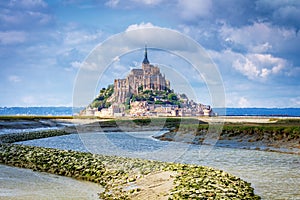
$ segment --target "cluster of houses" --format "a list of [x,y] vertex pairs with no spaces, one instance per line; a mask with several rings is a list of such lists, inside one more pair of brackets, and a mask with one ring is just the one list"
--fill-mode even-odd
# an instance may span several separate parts
[[104,118],[111,117],[136,117],[143,116],[166,117],[176,117],[199,116],[212,116],[213,112],[210,106],[194,103],[196,102],[190,101],[182,106],[167,104],[150,104],[146,101],[135,101],[130,104],[131,108],[127,111],[124,104],[114,103],[108,108],[104,108],[100,110],[96,108],[87,108],[85,114],[89,116],[95,116]]

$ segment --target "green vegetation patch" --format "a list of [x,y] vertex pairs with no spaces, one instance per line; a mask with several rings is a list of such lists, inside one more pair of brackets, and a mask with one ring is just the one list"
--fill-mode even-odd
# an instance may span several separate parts
[[292,125],[286,126],[278,126],[270,125],[250,126],[235,126],[225,125],[222,131],[222,135],[232,136],[245,135],[254,135],[263,137],[265,136],[272,139],[279,140],[284,138],[289,139],[299,139],[300,137],[300,127],[298,126],[290,126]]
[[108,87],[107,88],[103,88],[101,89],[99,94],[93,101],[89,106],[93,108],[99,108],[97,109],[107,108],[111,105],[111,101],[110,103],[109,99],[112,95],[114,91],[114,85],[108,85]]
[[0,137],[0,143],[12,143],[21,141],[25,141],[30,140],[44,138],[58,136],[70,134],[74,132],[75,130],[71,129],[55,130],[51,130],[37,131],[33,131],[23,132],[11,134],[1,134]]
[[212,168],[194,165],[173,164],[169,166],[169,170],[173,170],[177,171],[179,175],[177,176],[175,181],[176,185],[172,191],[172,196],[168,199],[174,199],[178,200],[183,199],[225,199],[229,200],[234,199],[260,199],[260,197],[254,194],[254,191],[250,183],[243,181],[239,178],[229,174],[221,170],[217,170]]
[[[253,125],[229,124],[225,124],[222,128],[221,136],[233,137],[237,136],[254,135],[258,137],[265,137],[271,139],[277,140],[284,139],[290,140],[299,139],[300,137],[300,126],[290,124],[286,125],[282,125],[276,124],[278,125],[266,124]],[[179,131],[183,133],[191,134],[200,135],[206,134],[209,127],[209,125],[207,124],[181,124],[179,130],[178,126],[176,129],[171,130],[171,132],[175,133]]]
[[294,118],[291,118],[287,119],[278,119],[276,123],[277,124],[279,124],[284,125],[282,124],[287,125],[296,125],[300,126],[300,119],[298,118],[292,119]]

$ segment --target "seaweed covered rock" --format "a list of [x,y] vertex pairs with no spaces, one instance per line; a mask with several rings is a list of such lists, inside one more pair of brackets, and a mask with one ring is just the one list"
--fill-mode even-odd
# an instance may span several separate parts
[[3,143],[0,146],[0,163],[20,167],[71,177],[83,180],[86,180],[101,184],[104,188],[104,192],[99,194],[100,199],[135,199],[148,189],[150,194],[152,186],[158,184],[150,182],[148,187],[142,187],[137,184],[143,182],[143,178],[147,179],[147,175],[155,173],[170,172],[170,174],[176,174],[172,180],[171,189],[162,194],[164,198],[175,199],[261,199],[254,194],[254,189],[246,182],[225,172],[207,167],[175,163],[169,163],[157,161],[152,161],[134,158],[126,158],[114,156],[95,155],[95,154],[65,150],[61,150],[55,149]]

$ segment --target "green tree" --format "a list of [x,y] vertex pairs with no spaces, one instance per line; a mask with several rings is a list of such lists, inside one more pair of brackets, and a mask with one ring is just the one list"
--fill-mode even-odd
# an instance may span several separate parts
[[173,93],[169,93],[171,94],[168,94],[168,100],[173,101],[177,101],[177,95]]

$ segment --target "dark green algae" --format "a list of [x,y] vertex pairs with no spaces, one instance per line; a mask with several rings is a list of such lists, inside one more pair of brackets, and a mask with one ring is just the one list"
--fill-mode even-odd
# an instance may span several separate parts
[[132,158],[126,158],[114,156],[107,156],[89,153],[38,147],[2,143],[0,146],[0,162],[7,165],[19,167],[71,177],[82,180],[86,180],[100,184],[105,190],[99,194],[99,199],[130,199],[135,194],[139,192],[140,188],[126,189],[129,183],[133,183],[144,176],[153,172],[164,171],[173,171],[177,172],[174,182],[174,187],[170,192],[169,199],[260,199],[260,197],[254,194],[254,190],[250,184],[238,178],[223,171],[201,166],[175,163],[170,163]]

